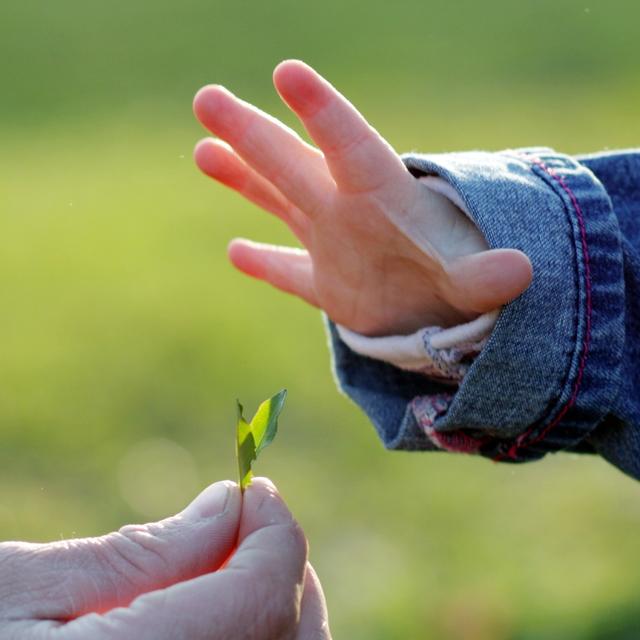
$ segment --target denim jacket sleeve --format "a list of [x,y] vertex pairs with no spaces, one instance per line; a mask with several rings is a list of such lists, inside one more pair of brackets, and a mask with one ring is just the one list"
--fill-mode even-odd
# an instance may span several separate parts
[[405,164],[416,177],[432,175],[445,179],[456,189],[491,248],[507,247],[521,249],[532,261],[535,278],[527,291],[502,309],[493,332],[457,389],[352,352],[340,338],[334,325],[329,323],[336,377],[342,390],[364,409],[385,445],[390,449],[445,450],[478,454],[503,462],[526,462],[559,450],[599,453],[633,477],[640,478],[640,350],[640,149],[575,158],[543,148],[492,153],[476,152],[404,157]]

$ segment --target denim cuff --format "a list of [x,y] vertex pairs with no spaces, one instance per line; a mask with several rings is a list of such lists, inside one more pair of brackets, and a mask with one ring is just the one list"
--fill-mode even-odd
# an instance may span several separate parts
[[527,254],[533,265],[533,283],[520,297],[503,308],[489,340],[472,365],[459,388],[446,404],[441,401],[452,388],[354,353],[340,339],[334,327],[329,323],[336,377],[342,389],[367,412],[386,447],[394,449],[443,449],[479,454],[501,461],[523,462],[560,449],[587,450],[582,442],[607,414],[618,391],[624,338],[624,292],[620,233],[608,194],[593,173],[573,158],[547,149],[538,148],[494,153],[479,152],[404,156],[405,164],[414,176],[439,176],[454,187],[491,248],[516,248]]

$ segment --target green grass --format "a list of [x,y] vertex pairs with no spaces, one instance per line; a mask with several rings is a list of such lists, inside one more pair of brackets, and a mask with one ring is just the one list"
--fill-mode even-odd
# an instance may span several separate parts
[[281,57],[296,55],[315,62],[346,91],[399,150],[435,150],[547,144],[571,152],[640,144],[638,71],[629,34],[637,23],[636,2],[593,3],[588,14],[580,3],[438,4],[400,4],[392,16],[383,3],[274,3],[232,8],[231,3],[111,3],[109,7],[71,1],[55,5],[9,0],[0,11],[5,82],[0,133],[0,538],[43,540],[101,533],[130,521],[160,517],[182,507],[205,483],[234,475],[235,397],[252,413],[258,402],[285,385],[290,393],[276,443],[256,468],[276,481],[310,538],[312,559],[325,585],[335,637],[361,640],[429,637],[446,640],[583,640],[635,638],[640,619],[633,608],[639,586],[640,489],[601,460],[560,455],[530,466],[510,467],[466,457],[385,452],[358,410],[334,391],[320,315],[306,307],[232,271],[224,257],[227,240],[238,235],[280,242],[292,241],[276,221],[200,176],[193,167],[190,148],[201,133],[189,111],[189,98],[200,82],[221,80],[293,123],[269,91],[268,69]]

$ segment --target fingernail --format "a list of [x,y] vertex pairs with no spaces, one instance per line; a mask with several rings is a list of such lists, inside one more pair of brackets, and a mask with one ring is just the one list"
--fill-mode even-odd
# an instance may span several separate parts
[[218,516],[225,513],[229,502],[231,490],[235,485],[229,481],[222,481],[209,486],[200,493],[180,514],[187,519],[196,520]]

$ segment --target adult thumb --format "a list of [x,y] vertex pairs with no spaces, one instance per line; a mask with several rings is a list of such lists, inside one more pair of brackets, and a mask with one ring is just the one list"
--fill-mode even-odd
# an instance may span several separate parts
[[[181,638],[192,640],[305,640],[329,638],[325,606],[319,599],[319,588],[301,605],[301,600],[305,576],[307,548],[304,534],[271,483],[265,479],[256,478],[245,491],[242,508],[242,523],[238,537],[238,548],[222,569],[140,596],[128,606],[114,609],[101,616],[84,616],[65,625],[61,636],[69,640],[120,638],[143,640],[165,640]],[[297,635],[301,625],[306,635]]]
[[[240,521],[241,497],[237,485],[225,480],[209,486],[181,513],[158,522],[141,525],[128,525],[116,532],[94,538],[76,539],[44,544],[9,542],[0,544],[0,564],[3,570],[0,585],[0,616],[28,619],[69,620],[89,612],[103,612],[118,606],[125,606],[138,596],[218,569],[234,549]],[[38,587],[34,598],[34,585]]]

